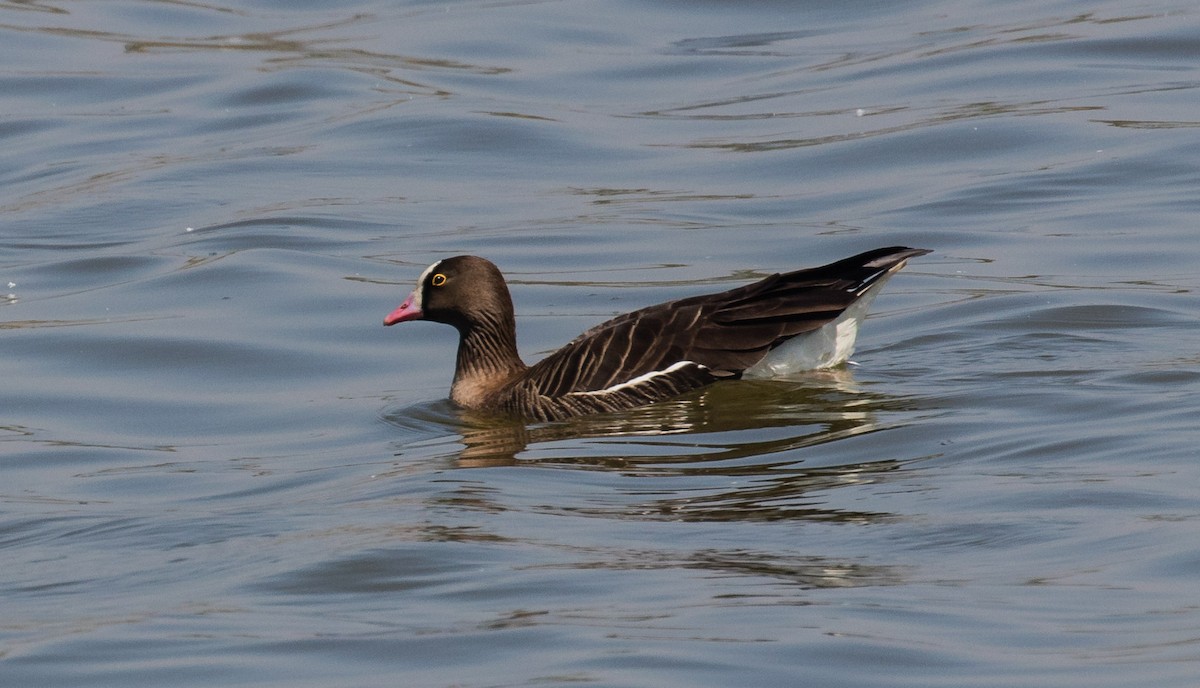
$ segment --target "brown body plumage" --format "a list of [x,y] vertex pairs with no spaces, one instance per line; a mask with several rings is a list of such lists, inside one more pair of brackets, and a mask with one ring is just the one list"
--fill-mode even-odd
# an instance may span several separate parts
[[460,256],[439,261],[425,270],[411,296],[384,320],[385,326],[417,318],[446,323],[458,328],[460,340],[450,399],[465,408],[511,414],[538,420],[551,420],[589,413],[619,410],[663,400],[723,379],[740,377],[785,343],[835,323],[856,300],[874,296],[875,287],[904,266],[907,259],[930,251],[892,246],[871,251],[824,266],[775,275],[729,291],[686,298],[637,310],[598,325],[531,367],[524,364],[517,353],[513,304],[503,277],[492,262],[473,256]]

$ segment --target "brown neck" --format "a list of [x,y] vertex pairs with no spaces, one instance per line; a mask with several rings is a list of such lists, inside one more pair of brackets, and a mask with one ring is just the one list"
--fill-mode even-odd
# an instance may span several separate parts
[[526,370],[526,366],[521,360],[517,351],[514,319],[509,315],[477,322],[460,329],[460,336],[455,375],[451,390],[451,399],[465,408],[480,408],[488,397],[501,389],[513,378]]

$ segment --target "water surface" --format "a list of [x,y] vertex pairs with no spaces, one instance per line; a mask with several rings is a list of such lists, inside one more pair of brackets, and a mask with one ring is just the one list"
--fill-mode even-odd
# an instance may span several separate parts
[[[1185,2],[678,3],[674,2],[219,3],[0,1],[0,287],[0,677],[15,686],[199,686],[1193,686],[1200,669],[1200,609],[1195,600],[1200,352],[1194,237],[1200,152],[1200,12]],[[445,401],[453,364],[453,330],[433,324],[379,325],[428,263],[459,252],[489,256],[511,277],[523,353],[532,361],[612,314],[896,243],[933,249],[888,284],[861,336],[855,366],[784,381],[729,383],[641,410],[531,427],[463,414]]]

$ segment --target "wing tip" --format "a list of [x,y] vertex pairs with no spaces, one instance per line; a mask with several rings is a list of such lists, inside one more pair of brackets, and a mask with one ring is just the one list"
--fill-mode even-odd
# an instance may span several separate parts
[[878,268],[901,269],[907,259],[932,253],[932,249],[911,248],[900,246],[894,246],[869,252],[875,256],[863,263],[863,267]]

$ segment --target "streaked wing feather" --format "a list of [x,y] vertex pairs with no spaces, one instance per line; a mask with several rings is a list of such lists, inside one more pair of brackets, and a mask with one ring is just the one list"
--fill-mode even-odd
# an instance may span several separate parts
[[702,316],[687,309],[668,308],[669,303],[626,314],[590,329],[567,345],[531,367],[525,377],[535,382],[540,393],[550,396],[600,390],[657,370],[661,370],[685,358],[698,332],[690,325]]

